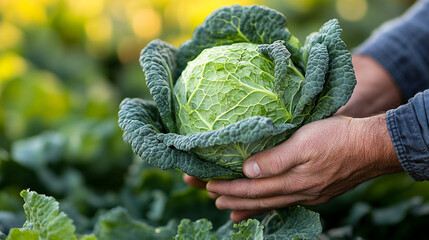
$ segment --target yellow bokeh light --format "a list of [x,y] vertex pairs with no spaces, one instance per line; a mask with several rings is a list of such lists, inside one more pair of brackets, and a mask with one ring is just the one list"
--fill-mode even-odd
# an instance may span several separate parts
[[225,0],[211,1],[189,0],[184,1],[180,1],[177,5],[170,5],[171,9],[167,11],[176,13],[176,20],[180,24],[181,28],[184,32],[188,32],[192,31],[199,25],[203,22],[205,18],[218,8],[225,6],[230,6],[236,4],[245,6],[250,5],[257,3],[257,1],[251,0],[243,0],[235,1]]
[[139,37],[145,39],[150,39],[158,37],[161,32],[162,28],[162,20],[160,14],[154,10],[150,8],[143,8],[134,12],[132,19],[132,28],[135,34]]
[[103,16],[101,17],[95,18],[90,20],[85,23],[85,31],[87,36],[90,41],[97,43],[105,43],[109,41],[111,39],[112,35],[112,24],[109,17]]
[[0,86],[5,82],[10,79],[18,76],[22,74],[26,71],[27,71],[27,64],[25,60],[20,56],[15,53],[11,52],[10,52],[0,55]]
[[22,40],[22,32],[20,29],[13,25],[7,22],[2,22],[4,23],[0,23],[0,34],[1,38],[0,45],[0,51],[2,51],[13,48],[20,45]]
[[104,0],[68,0],[67,3],[68,9],[73,15],[80,16],[88,18],[94,17],[98,15],[103,11],[105,2]]
[[366,15],[367,11],[368,5],[366,0],[337,0],[336,3],[336,8],[338,13],[344,20],[353,21],[357,21],[361,19]]
[[39,24],[43,24],[47,22],[47,15],[45,11],[45,7],[43,4],[39,4],[37,1],[29,0],[2,0],[0,5],[2,10],[1,12],[3,15],[3,20],[19,24],[20,25]]

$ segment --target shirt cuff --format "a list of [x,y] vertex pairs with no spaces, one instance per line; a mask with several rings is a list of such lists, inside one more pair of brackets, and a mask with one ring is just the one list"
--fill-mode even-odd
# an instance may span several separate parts
[[[425,105],[425,99],[422,93],[419,93],[406,104],[394,110],[389,110],[386,114],[386,119],[387,125],[395,150],[397,156],[404,170],[416,181],[422,181],[429,180],[429,156],[428,143],[425,135],[429,127]],[[429,97],[429,91],[425,91],[426,97]]]

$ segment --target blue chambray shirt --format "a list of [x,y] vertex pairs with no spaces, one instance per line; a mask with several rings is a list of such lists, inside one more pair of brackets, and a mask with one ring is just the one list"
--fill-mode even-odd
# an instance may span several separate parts
[[357,53],[369,56],[378,62],[388,71],[395,81],[401,92],[403,97],[409,100],[407,104],[401,106],[396,109],[389,110],[386,114],[386,119],[388,128],[396,153],[403,168],[414,180],[419,181],[429,180],[429,0],[420,0],[401,17],[385,24],[379,29],[365,42],[355,51]]

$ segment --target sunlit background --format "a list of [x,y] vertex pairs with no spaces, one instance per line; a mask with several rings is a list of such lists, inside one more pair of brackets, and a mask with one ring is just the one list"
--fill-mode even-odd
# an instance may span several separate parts
[[138,62],[139,51],[151,40],[159,38],[178,46],[184,41],[190,38],[194,28],[202,22],[206,16],[219,7],[234,4],[248,5],[261,4],[275,9],[285,14],[288,18],[290,31],[304,41],[307,34],[318,29],[323,22],[331,18],[338,18],[344,30],[343,37],[350,49],[365,39],[374,28],[384,21],[401,13],[413,1],[407,0],[282,0],[262,1],[252,0],[231,1],[223,0],[209,1],[189,0],[30,0],[0,0],[0,147],[8,150],[10,141],[38,133],[47,128],[56,128],[58,123],[62,124],[72,118],[93,118],[104,119],[116,115],[118,103],[125,96],[149,97]]
[[[369,36],[374,29],[385,21],[399,15],[412,4],[412,0],[245,0],[238,1],[216,0],[0,0],[0,232],[2,211],[17,212],[22,210],[18,192],[22,189],[30,187],[41,192],[80,203],[78,212],[83,215],[90,215],[98,205],[91,201],[93,208],[87,207],[87,200],[78,196],[71,197],[69,193],[77,189],[86,189],[85,195],[98,190],[102,193],[119,191],[125,183],[124,173],[130,175],[128,167],[134,163],[130,147],[123,143],[117,123],[118,104],[125,97],[150,98],[138,60],[141,49],[152,40],[158,38],[178,46],[191,37],[193,30],[214,10],[223,6],[235,4],[247,5],[256,4],[265,5],[281,12],[287,17],[289,30],[303,42],[306,35],[317,30],[327,19],[338,18],[343,29],[343,39],[351,50]],[[106,206],[117,202],[113,201],[101,205]]]

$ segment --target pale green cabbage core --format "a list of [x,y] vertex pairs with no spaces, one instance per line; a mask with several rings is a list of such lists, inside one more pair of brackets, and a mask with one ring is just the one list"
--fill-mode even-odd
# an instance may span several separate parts
[[291,119],[291,115],[285,108],[281,98],[274,93],[274,63],[260,54],[257,50],[257,44],[247,43],[236,43],[231,45],[216,46],[205,50],[192,61],[190,61],[177,82],[174,91],[176,99],[176,120],[179,134],[185,135],[198,132],[220,129],[239,121],[254,116],[261,116],[270,118],[276,123],[284,123]]

